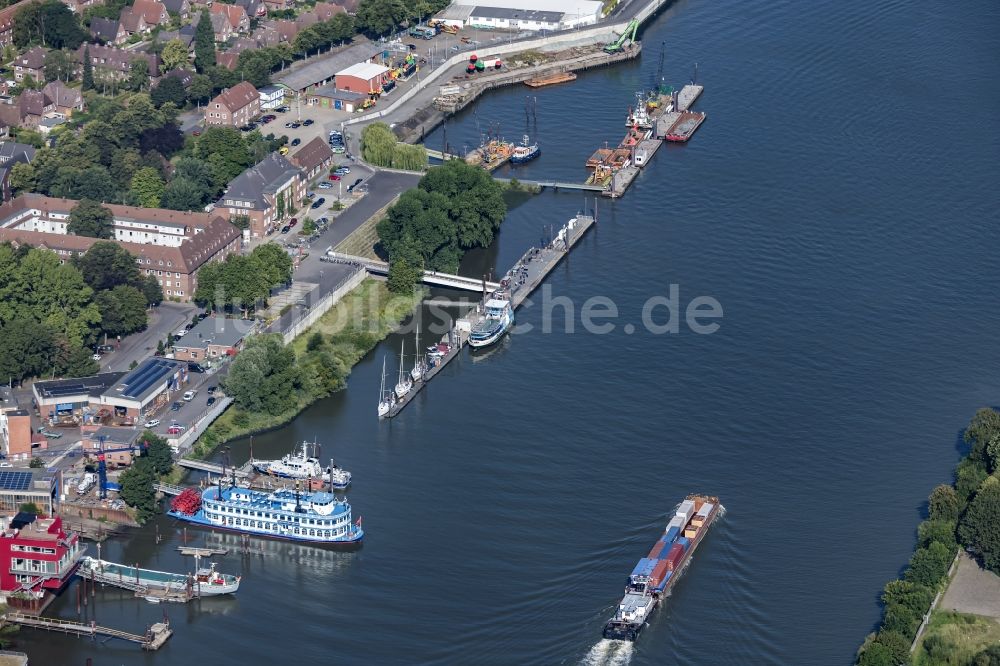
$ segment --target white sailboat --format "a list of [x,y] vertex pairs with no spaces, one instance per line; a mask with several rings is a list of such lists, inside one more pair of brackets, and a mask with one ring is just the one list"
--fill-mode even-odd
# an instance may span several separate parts
[[383,360],[383,365],[379,399],[378,408],[378,415],[380,419],[387,416],[390,410],[391,406],[390,396],[386,392],[385,388],[386,366],[386,359],[384,355]]
[[421,381],[426,370],[426,364],[422,356],[419,351],[419,329],[416,334],[416,347],[415,362],[413,367],[410,372],[410,376],[413,382]]
[[406,373],[404,367],[404,358],[405,342],[401,344],[401,354],[399,366],[399,378],[394,390],[397,398],[401,399],[412,389],[412,381]]

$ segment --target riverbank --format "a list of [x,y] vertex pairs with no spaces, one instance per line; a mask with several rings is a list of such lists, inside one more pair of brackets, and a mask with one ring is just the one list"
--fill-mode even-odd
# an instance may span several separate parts
[[358,362],[415,310],[426,294],[422,288],[415,290],[412,296],[391,295],[384,282],[368,278],[289,344],[296,354],[297,362],[310,367],[320,353],[330,370],[337,373],[337,382],[331,383],[312,382],[307,384],[315,389],[301,392],[294,408],[280,414],[249,413],[233,406],[220,416],[202,435],[194,445],[190,457],[200,459],[207,457],[220,445],[252,435],[266,432],[286,425],[298,416],[303,410],[317,401],[345,388],[347,379],[354,365]]

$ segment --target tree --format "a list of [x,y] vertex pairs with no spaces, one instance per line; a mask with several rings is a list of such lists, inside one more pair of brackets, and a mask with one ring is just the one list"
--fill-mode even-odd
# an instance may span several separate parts
[[149,208],[155,208],[159,207],[165,186],[159,171],[151,167],[143,167],[136,172],[131,181],[130,193],[134,199],[141,206]]
[[899,666],[908,662],[910,658],[910,641],[899,632],[882,630],[867,643],[858,660],[859,666]]
[[45,463],[40,457],[34,456],[31,460],[29,464],[29,468],[41,468],[45,467]]
[[978,557],[986,568],[994,572],[1000,572],[1000,484],[994,477],[990,477],[976,494],[959,523],[958,534],[960,543]]
[[36,515],[42,515],[42,510],[38,505],[33,502],[27,502],[20,505],[19,510],[21,512],[28,513]]
[[957,520],[960,510],[960,502],[955,490],[951,485],[941,484],[934,488],[929,497],[929,516],[931,520],[948,520],[952,521]]
[[44,75],[47,82],[55,81],[56,79],[68,82],[72,76],[73,70],[73,65],[65,51],[61,50],[51,50],[46,55],[44,69]]
[[409,14],[405,4],[400,0],[361,0],[356,12],[356,18],[359,28],[373,35],[383,35],[402,23],[408,18]]
[[413,292],[420,280],[422,271],[417,267],[412,266],[404,259],[399,259],[390,263],[389,271],[387,281],[388,288],[391,292],[408,295],[412,295]]
[[118,480],[121,486],[120,497],[125,503],[136,510],[136,522],[143,524],[155,515],[156,511],[155,492],[153,485],[156,480],[154,469],[149,457],[139,457],[134,462],[131,467],[121,474]]
[[946,575],[954,557],[955,553],[942,543],[935,541],[926,548],[917,548],[910,560],[909,567],[905,574],[905,580],[932,588],[936,587]]
[[291,281],[292,273],[292,259],[286,251],[275,243],[271,242],[260,245],[249,255],[254,264],[249,268],[262,276],[266,283],[268,289]]
[[316,223],[311,217],[307,217],[304,221],[302,227],[302,233],[308,236],[312,235],[316,230]]
[[188,49],[180,39],[172,39],[165,44],[160,55],[163,66],[162,71],[170,71],[188,63],[189,59]]
[[232,396],[238,409],[251,412],[263,412],[273,415],[281,414],[295,407],[297,400],[297,391],[301,385],[301,378],[292,349],[285,346],[280,335],[275,334],[253,336],[248,339],[244,349],[233,361],[229,375],[222,381],[228,396]]
[[11,167],[9,184],[15,193],[29,192],[35,189],[37,181],[34,168],[31,164],[18,162]]
[[205,194],[203,187],[184,177],[175,177],[165,188],[160,201],[160,206],[167,209],[183,211],[188,210],[198,210],[204,206]]
[[156,87],[151,90],[151,100],[157,108],[162,107],[165,103],[170,102],[178,107],[182,107],[187,97],[187,92],[179,79],[173,76],[167,76],[162,78]]
[[199,73],[203,73],[214,67],[216,63],[215,50],[215,37],[211,22],[211,18],[207,9],[203,9],[195,32],[194,42],[195,46],[195,64]]
[[18,262],[16,273],[10,277],[12,289],[6,295],[6,307],[14,306],[24,319],[32,319],[47,326],[57,339],[65,339],[70,349],[84,346],[93,340],[100,322],[100,314],[93,302],[93,292],[83,279],[79,270],[71,264],[63,264],[58,256],[53,252],[41,249],[30,249]]
[[25,318],[19,318],[11,321],[0,327],[0,372],[6,377],[19,381],[31,377],[40,376],[52,368],[54,337],[50,328],[36,321]]
[[962,460],[956,468],[956,476],[955,487],[957,495],[964,505],[967,502],[988,476],[987,470],[982,462],[974,460],[970,456]]
[[957,545],[956,538],[956,521],[952,520],[928,520],[922,522],[918,527],[918,542],[921,547],[926,547],[935,542],[939,542],[946,546],[953,553]]
[[216,176],[215,184],[220,187],[224,185],[238,175],[253,163],[252,157],[240,132],[234,128],[228,127],[214,126],[206,129],[198,139],[195,147],[194,156],[206,161],[212,166]]
[[67,229],[70,234],[95,238],[105,238],[109,239],[113,237],[113,216],[110,210],[93,200],[83,199],[70,212]]
[[85,91],[94,89],[93,67],[88,45],[84,50],[82,72],[82,90]]
[[146,455],[152,467],[154,473],[161,476],[169,473],[173,467],[173,462],[172,453],[166,439],[163,438],[148,430],[142,434],[141,439],[145,446]]
[[148,305],[152,306],[161,304],[163,298],[163,293],[162,288],[154,275],[148,275],[142,280],[141,289]]
[[95,291],[109,290],[118,285],[140,285],[141,277],[134,258],[130,253],[117,243],[108,241],[101,241],[93,244],[87,252],[77,258],[74,263],[80,270],[84,281]]
[[149,86],[149,62],[144,58],[138,57],[131,61],[129,70],[128,83],[128,88],[137,92],[143,90]]
[[972,447],[968,457],[985,462],[987,446],[994,437],[1000,434],[1000,413],[991,408],[980,408],[976,413],[964,433],[964,441]]
[[32,44],[39,44],[51,48],[60,49],[64,48],[75,49],[83,42],[86,36],[73,12],[64,4],[58,0],[45,0],[41,2],[29,4],[18,10],[14,18],[13,39],[15,44],[20,50]]
[[281,191],[277,194],[276,205],[276,219],[280,221],[285,217],[286,210],[285,191]]
[[189,101],[199,104],[206,101],[211,97],[213,90],[212,80],[209,76],[202,74],[196,74],[192,79],[192,81],[187,91]]
[[1000,467],[1000,434],[997,434],[992,436],[992,437],[987,445],[986,451],[988,468],[991,472],[996,472]]
[[96,296],[95,300],[101,312],[103,331],[110,336],[125,335],[144,329],[147,323],[146,314],[147,301],[144,293],[132,285],[119,285],[110,290],[99,292]]

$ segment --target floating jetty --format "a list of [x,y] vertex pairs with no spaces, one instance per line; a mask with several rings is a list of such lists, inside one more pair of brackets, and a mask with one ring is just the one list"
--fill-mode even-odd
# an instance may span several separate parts
[[665,133],[664,140],[672,142],[687,142],[693,134],[704,121],[706,113],[685,112],[680,114],[680,119]]
[[525,85],[534,88],[542,87],[576,80],[579,76],[573,72],[562,72],[526,80]]
[[[509,290],[511,305],[514,309],[520,306],[567,254],[577,242],[596,221],[592,216],[578,215],[567,222],[557,233],[552,241],[543,248],[531,247],[501,280],[499,288]],[[443,352],[404,396],[392,405],[386,417],[391,418],[400,413],[427,384],[449,363],[458,356],[462,348],[466,345],[475,320],[467,316],[459,320],[437,345],[439,351]],[[489,296],[484,288],[484,298],[474,311],[473,317],[481,317],[482,307]]]
[[16,612],[8,612],[3,618],[4,624],[16,624],[22,626],[51,631],[82,636],[92,636],[95,640],[99,636],[103,636],[125,640],[138,643],[146,650],[157,650],[173,635],[168,621],[151,625],[144,634],[135,634],[98,625],[94,622],[85,623],[57,618],[47,618],[27,615]]

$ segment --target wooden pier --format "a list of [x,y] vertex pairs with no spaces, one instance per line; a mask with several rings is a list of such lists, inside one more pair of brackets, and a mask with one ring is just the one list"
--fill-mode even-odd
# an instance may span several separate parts
[[145,634],[140,635],[98,625],[94,622],[86,623],[58,618],[47,618],[27,615],[16,612],[7,612],[3,619],[5,623],[82,636],[90,636],[96,639],[97,635],[121,639],[140,644],[144,650],[157,650],[169,639],[173,632],[169,627],[169,622],[156,623],[147,629]]

